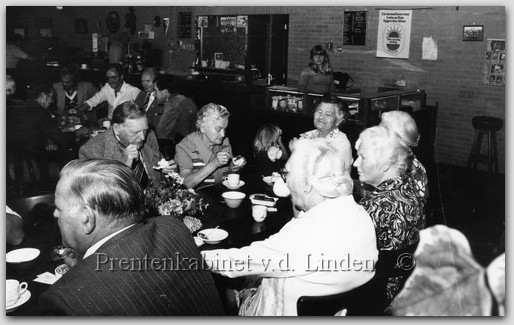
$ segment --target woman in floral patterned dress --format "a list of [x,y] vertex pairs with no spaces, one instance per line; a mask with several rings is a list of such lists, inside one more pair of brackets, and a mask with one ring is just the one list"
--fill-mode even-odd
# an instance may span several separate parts
[[398,134],[382,126],[376,126],[364,130],[360,135],[356,143],[358,156],[354,163],[359,173],[359,181],[366,184],[370,189],[364,192],[364,196],[360,201],[370,215],[375,227],[378,248],[380,253],[377,268],[377,275],[383,278],[385,291],[380,292],[385,313],[389,313],[389,305],[401,288],[412,271],[413,267],[412,255],[419,241],[419,231],[424,228],[425,222],[424,206],[425,198],[419,190],[410,174],[411,166],[413,157],[410,149],[402,144]]

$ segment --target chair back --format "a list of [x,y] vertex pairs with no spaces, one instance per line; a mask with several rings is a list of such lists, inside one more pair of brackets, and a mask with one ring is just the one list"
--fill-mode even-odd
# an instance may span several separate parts
[[381,305],[375,301],[377,285],[377,278],[374,277],[366,283],[349,291],[337,294],[321,296],[301,296],[297,302],[297,310],[298,316],[332,316],[346,308],[346,316],[383,316],[383,309]]
[[35,226],[43,221],[40,216],[46,216],[46,218],[52,215],[55,208],[55,204],[54,202],[55,198],[55,194],[46,194],[37,196],[14,199],[7,202],[7,205],[13,210],[22,216],[25,225],[29,226]]

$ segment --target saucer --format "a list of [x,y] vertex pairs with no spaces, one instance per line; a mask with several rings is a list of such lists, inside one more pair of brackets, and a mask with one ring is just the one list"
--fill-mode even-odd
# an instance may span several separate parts
[[244,185],[245,183],[244,181],[240,180],[239,185],[233,186],[228,184],[228,183],[226,180],[222,182],[223,185],[229,189],[235,190],[238,189]]
[[19,298],[16,302],[16,303],[9,307],[6,307],[6,311],[7,313],[13,311],[25,303],[29,300],[31,296],[31,292],[28,290],[26,290]]

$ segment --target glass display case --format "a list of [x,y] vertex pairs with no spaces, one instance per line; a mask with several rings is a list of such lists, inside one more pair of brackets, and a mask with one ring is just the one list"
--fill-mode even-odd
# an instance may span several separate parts
[[[426,101],[425,93],[423,90],[409,89],[403,89],[383,91],[379,91],[379,89],[358,89],[348,93],[334,93],[333,95],[339,98],[348,105],[350,114],[348,121],[352,123],[367,125],[375,124],[374,122],[379,119],[382,112],[400,109],[410,111],[415,111],[424,108]],[[312,115],[316,107],[322,98],[321,94],[299,92],[296,88],[282,86],[267,87],[267,99],[266,108],[272,110],[289,112],[293,114],[297,114]]]

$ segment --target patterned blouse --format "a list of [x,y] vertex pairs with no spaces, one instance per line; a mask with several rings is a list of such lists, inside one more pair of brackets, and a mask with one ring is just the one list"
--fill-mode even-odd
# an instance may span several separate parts
[[[375,227],[377,242],[377,246],[379,250],[400,250],[419,242],[419,231],[425,227],[425,217],[424,208],[428,194],[423,178],[418,176],[416,177],[409,173],[402,177],[397,177],[389,179],[383,182],[377,187],[363,192],[364,196],[359,203],[366,209],[370,216]],[[406,273],[406,275],[398,274],[388,277],[386,289],[387,300],[390,303],[402,287],[410,273]]]

